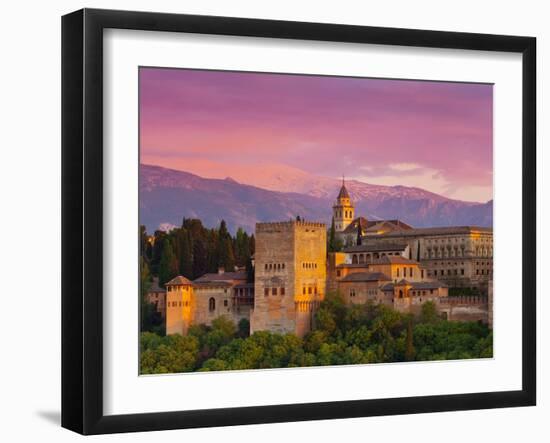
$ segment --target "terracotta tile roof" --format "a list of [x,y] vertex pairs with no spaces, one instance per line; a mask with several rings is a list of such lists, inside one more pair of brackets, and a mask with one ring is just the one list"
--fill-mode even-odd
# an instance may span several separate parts
[[222,273],[208,273],[194,280],[193,283],[198,285],[218,283],[227,282],[225,283],[233,284],[237,282],[246,282],[247,278],[246,272],[224,272]]
[[192,282],[186,278],[182,276],[177,276],[165,284],[165,286],[178,285],[192,285]]
[[359,217],[355,219],[342,231],[345,235],[346,234],[356,233],[359,226],[361,226],[361,228],[364,232],[367,228],[369,223],[367,219],[363,217]]
[[358,217],[351,222],[342,233],[349,234],[356,233],[359,225],[361,227],[362,231],[367,232],[372,231],[376,231],[386,226],[396,231],[401,231],[414,229],[411,226],[398,219],[388,220],[368,220],[364,217]]

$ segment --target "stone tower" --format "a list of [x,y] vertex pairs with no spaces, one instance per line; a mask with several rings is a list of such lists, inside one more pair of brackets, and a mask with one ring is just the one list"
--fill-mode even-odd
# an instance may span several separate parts
[[352,203],[348,192],[345,186],[344,178],[342,181],[342,185],[339,192],[338,196],[333,207],[333,216],[335,224],[335,228],[336,232],[340,232],[344,231],[349,224],[353,221],[354,217],[354,207]]
[[166,283],[166,335],[177,334],[186,335],[193,318],[194,306],[193,289],[192,282],[182,276],[178,276]]
[[272,223],[257,223],[256,228],[254,309],[251,316],[251,332],[266,330],[282,333],[294,333],[301,337],[311,330],[315,313],[325,295],[326,277],[326,225],[322,223],[299,221]]

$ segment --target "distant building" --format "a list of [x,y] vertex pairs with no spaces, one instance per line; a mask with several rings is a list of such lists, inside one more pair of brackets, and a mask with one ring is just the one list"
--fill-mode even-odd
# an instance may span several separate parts
[[339,193],[333,207],[333,217],[335,228],[337,238],[341,240],[342,244],[349,247],[357,244],[358,235],[362,236],[379,235],[394,232],[406,231],[413,228],[400,220],[368,220],[362,216],[355,218],[355,208],[348,191],[343,180]]
[[236,324],[242,319],[249,319],[254,302],[254,285],[247,282],[246,272],[225,272],[221,268],[218,273],[206,274],[192,282],[184,277],[179,276],[166,283],[167,293],[166,326],[166,333],[186,335],[190,326],[196,324],[211,325],[213,320],[219,317],[224,316],[231,320]]
[[[487,295],[489,282],[493,277],[493,229],[488,227],[464,226],[414,228],[400,220],[368,220],[364,217],[358,217],[345,223],[335,223],[342,207],[353,208],[353,203],[343,182],[333,212],[337,236],[345,246],[345,251],[354,253],[358,263],[362,260],[368,261],[387,255],[398,255],[418,261],[426,270],[427,276],[445,282],[449,287],[470,288],[478,290],[482,295]],[[356,245],[358,236],[361,238],[361,245]]]
[[[302,337],[314,327],[315,314],[327,292],[338,292],[348,304],[382,303],[403,312],[418,313],[425,302],[432,301],[441,315],[451,320],[479,320],[492,323],[492,270],[493,245],[491,228],[474,227],[414,228],[399,220],[383,220],[369,221],[364,217],[356,218],[354,205],[343,182],[333,208],[333,214],[336,233],[346,246],[342,252],[327,253],[327,226],[323,223],[299,220],[286,222],[256,223],[254,260],[255,280],[249,283],[245,271],[208,273],[193,281],[179,275],[166,284],[166,293],[155,283],[147,296],[159,311],[165,311],[167,334],[186,334],[192,324],[211,325],[214,319],[225,316],[237,323],[242,319],[249,319],[251,333],[263,330],[281,333],[293,333]],[[449,296],[449,288],[477,288],[483,296]]]
[[160,314],[163,319],[166,315],[166,290],[161,288],[158,283],[158,278],[154,277],[151,286],[148,291],[146,296],[149,303],[153,304],[155,306],[155,310]]
[[256,246],[254,259],[255,267],[255,300],[251,320],[251,332],[266,330],[283,333],[292,332],[301,337],[311,330],[315,313],[325,295],[326,279],[326,225],[321,223],[298,221],[271,223],[257,223],[255,236]]

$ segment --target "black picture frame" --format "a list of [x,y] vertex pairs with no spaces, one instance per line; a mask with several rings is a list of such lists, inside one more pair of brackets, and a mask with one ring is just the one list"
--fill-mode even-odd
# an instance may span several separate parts
[[[62,20],[62,426],[83,434],[96,434],[311,420],[525,406],[536,405],[536,94],[536,38],[527,37],[416,30],[207,16],[83,9],[64,16]],[[522,116],[523,199],[522,228],[523,251],[522,274],[522,390],[493,392],[299,404],[291,404],[107,416],[103,412],[103,340],[102,336],[103,196],[103,30],[109,28],[308,40],[509,52],[522,54],[523,79]]]

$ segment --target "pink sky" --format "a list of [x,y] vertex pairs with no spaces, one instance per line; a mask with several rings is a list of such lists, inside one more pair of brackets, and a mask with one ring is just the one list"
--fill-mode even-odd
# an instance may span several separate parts
[[151,68],[140,68],[140,138],[141,162],[194,172],[193,165],[206,162],[227,165],[226,175],[246,183],[246,178],[230,174],[232,164],[241,172],[244,166],[287,165],[313,174],[331,177],[348,177],[375,184],[416,186],[454,198],[475,201],[486,201],[492,198],[492,85],[335,77]]

